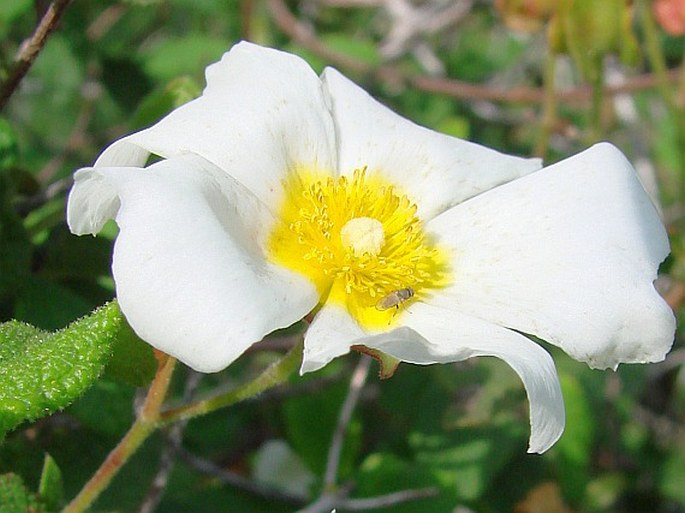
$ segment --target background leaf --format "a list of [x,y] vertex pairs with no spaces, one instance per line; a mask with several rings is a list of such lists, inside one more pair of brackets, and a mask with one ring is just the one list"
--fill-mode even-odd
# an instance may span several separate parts
[[53,511],[57,511],[64,503],[64,492],[61,472],[55,460],[48,454],[46,453],[43,468],[41,474],[38,492],[42,502],[46,505],[46,509]]

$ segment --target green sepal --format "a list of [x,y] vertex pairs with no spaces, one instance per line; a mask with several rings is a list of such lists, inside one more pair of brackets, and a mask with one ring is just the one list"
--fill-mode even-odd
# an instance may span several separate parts
[[137,336],[123,317],[120,328],[119,334],[114,343],[112,356],[105,369],[105,375],[116,381],[128,384],[137,387],[143,387],[149,385],[156,373],[157,363],[152,347]]
[[54,459],[49,454],[45,454],[43,468],[41,474],[38,492],[40,498],[48,510],[53,511],[59,510],[64,505],[64,490],[63,486],[62,473]]
[[381,351],[361,345],[353,345],[351,349],[371,357],[377,361],[379,365],[379,379],[388,379],[393,376],[401,361],[398,359]]
[[36,496],[29,491],[25,486],[20,476],[12,473],[0,475],[0,513],[46,513],[47,511],[44,505],[37,500]]
[[120,329],[122,318],[117,302],[111,302],[60,331],[50,333],[17,321],[11,321],[0,325],[0,436],[27,420],[33,420],[53,413],[67,406],[86,390],[100,375],[111,355],[112,347]]

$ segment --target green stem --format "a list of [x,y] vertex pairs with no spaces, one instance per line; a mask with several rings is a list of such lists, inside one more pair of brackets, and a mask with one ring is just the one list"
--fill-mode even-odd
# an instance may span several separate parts
[[546,58],[544,70],[544,96],[543,111],[539,136],[534,149],[534,155],[544,159],[548,151],[550,135],[556,123],[557,117],[557,105],[555,80],[556,70],[556,54],[550,49]]
[[255,396],[268,389],[285,382],[300,365],[303,346],[303,342],[301,339],[283,358],[270,366],[265,371],[252,381],[230,392],[185,406],[167,410],[160,415],[158,426],[166,425],[177,421],[190,419],[236,403]]
[[645,0],[640,0],[638,3],[640,11],[640,15],[646,48],[647,56],[654,73],[657,78],[657,86],[660,93],[670,110],[674,105],[674,97],[668,76],[667,66],[660,46],[656,24],[652,17],[649,5]]
[[75,498],[64,509],[62,513],[79,513],[85,511],[97,498],[108,485],[121,468],[156,428],[160,408],[167,393],[176,360],[171,357],[164,355],[161,361],[154,379],[150,387],[140,414],[135,422],[123,438]]
[[678,87],[678,91],[676,95],[675,102],[676,107],[679,109],[685,108],[685,54],[679,66]]
[[685,172],[685,112],[677,105],[676,96],[670,82],[666,63],[659,40],[657,27],[652,15],[649,2],[641,0],[638,3],[648,59],[657,79],[658,90],[663,99],[676,130],[676,145],[680,162],[680,170]]
[[604,95],[604,72],[602,59],[598,58],[593,64],[594,68],[593,72],[592,91],[591,121],[590,132],[590,142],[594,143],[601,139],[603,134],[603,124],[602,119]]
[[268,389],[283,383],[299,367],[304,341],[300,341],[280,360],[269,367],[254,380],[228,393],[189,405],[159,413],[165,398],[176,359],[165,356],[152,383],[138,419],[73,501],[61,513],[81,513],[93,503],[131,456],[156,429],[171,423],[205,414],[255,396]]

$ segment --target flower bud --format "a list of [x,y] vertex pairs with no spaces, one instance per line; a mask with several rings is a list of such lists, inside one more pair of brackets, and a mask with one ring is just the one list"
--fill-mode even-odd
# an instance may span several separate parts
[[503,19],[504,22],[511,30],[519,32],[534,32],[540,30],[552,15],[557,4],[556,0],[496,0],[495,7]]

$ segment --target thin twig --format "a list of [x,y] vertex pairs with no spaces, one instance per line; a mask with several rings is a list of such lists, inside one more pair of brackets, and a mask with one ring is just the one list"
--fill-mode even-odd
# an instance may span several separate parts
[[326,468],[324,476],[324,490],[329,490],[334,489],[337,481],[337,476],[342,449],[345,435],[353,413],[359,399],[362,390],[367,378],[371,362],[371,358],[363,354],[360,360],[352,375],[347,396],[342,406],[336,427],[328,453]]
[[[89,62],[86,67],[87,73],[81,89],[82,100],[80,109],[67,140],[60,153],[54,156],[41,170],[38,174],[38,181],[42,184],[48,184],[68,158],[82,148],[88,140],[87,134],[90,123],[95,112],[95,108],[103,93],[104,89],[100,82],[100,69],[94,62]],[[125,4],[119,4],[107,7],[87,28],[85,32],[88,42],[95,43],[105,36],[116,22],[121,18],[128,8]]]
[[[335,65],[350,72],[365,76],[371,76],[395,86],[404,82],[423,91],[440,94],[464,100],[479,100],[526,104],[542,104],[545,100],[545,92],[543,88],[521,86],[505,88],[467,82],[458,80],[420,75],[404,72],[398,67],[389,65],[377,67],[336,51],[320,41],[309,27],[300,22],[288,8],[283,0],[268,0],[269,12],[277,26],[295,42]],[[633,77],[622,84],[613,86],[605,86],[604,95],[610,96],[653,88],[658,85],[658,78],[652,74],[644,74]],[[556,91],[557,100],[567,104],[588,102],[592,97],[592,88],[588,86],[580,86]],[[668,81],[677,81],[679,77],[679,70],[671,70],[668,74]]]
[[345,436],[355,408],[358,402],[369,372],[371,361],[370,357],[363,355],[356,367],[351,377],[348,393],[342,405],[336,427],[329,450],[323,483],[323,491],[319,497],[305,508],[299,510],[295,513],[328,513],[338,508],[353,511],[363,511],[386,507],[405,502],[435,495],[439,492],[435,487],[412,490],[404,490],[374,497],[358,498],[347,498],[352,488],[352,482],[342,486],[337,486],[337,475]]
[[180,447],[178,455],[184,462],[192,468],[202,473],[212,477],[223,483],[259,496],[269,500],[274,500],[284,502],[292,505],[299,506],[303,505],[306,501],[306,497],[282,491],[274,488],[246,478],[238,474],[226,470],[218,466],[209,460],[196,455]]
[[[184,420],[175,424],[168,430],[165,446],[160,457],[159,468],[150,488],[141,504],[139,513],[150,513],[154,512],[162,498],[167,485],[170,474],[173,469],[176,458],[181,447],[183,434],[189,420]],[[186,380],[183,396],[183,401],[189,403],[192,399],[203,374],[187,369],[188,374]]]
[[[451,26],[455,25],[469,13],[473,4],[472,0],[455,1],[445,6],[438,2],[430,2],[417,6],[407,0],[385,0],[383,7],[393,24],[380,44],[380,53],[389,59],[395,59],[411,50],[415,52],[427,38]],[[423,45],[424,51],[432,52],[427,45]]]
[[352,414],[357,404],[362,390],[367,378],[371,362],[371,358],[363,354],[355,369],[350,380],[349,390],[341,408],[337,423],[329,449],[323,483],[323,489],[321,495],[312,503],[296,513],[311,513],[328,512],[335,508],[349,491],[349,486],[337,487],[337,476],[345,434],[351,420]]
[[342,499],[334,494],[323,494],[314,502],[303,509],[299,510],[294,513],[327,513],[335,510],[336,504]]
[[409,489],[383,495],[373,497],[352,499],[341,499],[335,505],[336,508],[352,511],[364,511],[386,507],[418,499],[436,496],[440,491],[434,487],[419,489]]
[[10,98],[30,68],[35,59],[44,46],[50,34],[56,27],[60,18],[72,0],[54,0],[49,6],[35,30],[30,39],[22,45],[15,59],[15,64],[8,77],[0,89],[0,111],[2,111]]
[[296,512],[297,513],[327,513],[339,509],[349,511],[365,511],[392,506],[398,504],[429,497],[434,497],[439,493],[439,489],[435,487],[403,490],[383,495],[361,498],[346,498],[345,496],[348,491],[343,490],[339,490],[337,494],[325,494],[307,507]]
[[49,184],[61,167],[72,154],[83,145],[88,127],[95,111],[96,102],[100,98],[101,94],[100,88],[91,83],[85,87],[92,89],[95,94],[88,96],[84,96],[84,100],[81,105],[80,110],[75,121],[66,143],[63,147],[61,152],[56,155],[42,168],[37,177],[41,184]]

